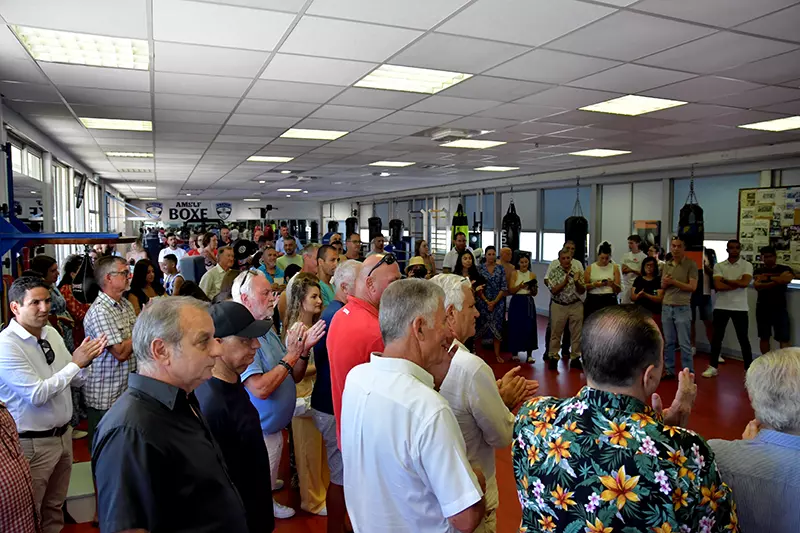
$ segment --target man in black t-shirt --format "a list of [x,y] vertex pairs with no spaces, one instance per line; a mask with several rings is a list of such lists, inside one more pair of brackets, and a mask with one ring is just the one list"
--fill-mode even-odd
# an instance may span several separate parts
[[258,413],[251,401],[240,379],[240,375],[253,361],[260,344],[258,338],[267,333],[272,326],[270,321],[256,320],[244,305],[231,301],[225,301],[210,307],[210,313],[214,321],[215,339],[222,344],[221,348],[222,356],[216,359],[211,378],[196,389],[195,394],[212,433],[219,444],[226,463],[229,475],[240,495],[245,507],[247,524],[251,533],[271,532],[274,528],[274,519],[272,505],[271,482],[268,451],[264,442]]
[[794,277],[792,269],[785,265],[780,265],[776,263],[777,258],[775,248],[768,246],[760,249],[763,265],[754,271],[754,286],[758,293],[758,298],[756,308],[756,319],[761,353],[764,354],[770,351],[770,338],[774,335],[775,340],[780,343],[780,347],[784,348],[790,346],[790,329],[786,298],[787,287]]

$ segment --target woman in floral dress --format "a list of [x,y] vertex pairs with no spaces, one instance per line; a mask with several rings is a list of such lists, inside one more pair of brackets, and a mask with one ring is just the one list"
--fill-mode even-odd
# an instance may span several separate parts
[[495,246],[488,246],[485,250],[486,264],[479,266],[479,272],[486,281],[485,287],[477,301],[478,309],[480,313],[478,330],[476,334],[476,339],[482,339],[488,331],[492,333],[494,352],[497,362],[505,362],[500,353],[503,323],[505,316],[505,298],[508,290],[505,271],[503,266],[497,263],[497,255]]

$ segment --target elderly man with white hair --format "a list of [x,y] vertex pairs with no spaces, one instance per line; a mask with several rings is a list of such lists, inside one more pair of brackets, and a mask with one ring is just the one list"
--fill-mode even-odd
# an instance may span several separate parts
[[380,304],[379,321],[384,347],[383,353],[372,353],[370,361],[352,368],[346,378],[341,407],[341,441],[345,472],[345,494],[355,533],[434,533],[473,532],[485,515],[485,506],[482,492],[483,476],[474,472],[468,461],[463,438],[454,415],[445,399],[433,389],[444,380],[450,358],[443,291],[436,284],[420,279],[394,281],[383,293]]
[[455,351],[439,392],[448,402],[454,413],[464,438],[468,460],[475,470],[479,468],[486,480],[486,514],[476,532],[494,533],[497,528],[496,510],[499,504],[499,495],[495,472],[495,450],[511,445],[514,421],[514,416],[510,411],[535,394],[538,389],[538,382],[518,376],[519,366],[513,369],[496,382],[492,369],[481,358],[469,352],[463,343],[475,334],[475,320],[479,313],[476,308],[474,296],[469,279],[453,274],[441,274],[434,277],[431,281],[443,289],[445,295],[444,304],[447,327],[447,339]]
[[710,440],[709,444],[715,453],[720,473],[735,495],[739,514],[739,522],[742,531],[758,531],[762,533],[800,532],[800,509],[797,504],[800,494],[800,348],[793,347],[772,351],[756,359],[747,371],[746,385],[756,417],[746,428],[741,441]]

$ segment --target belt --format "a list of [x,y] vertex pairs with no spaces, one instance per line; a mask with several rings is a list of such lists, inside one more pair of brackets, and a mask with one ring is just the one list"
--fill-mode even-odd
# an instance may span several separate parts
[[557,305],[566,306],[572,305],[581,301],[582,300],[578,299],[574,301],[566,303],[560,302],[556,300],[551,299],[551,302],[557,304]]
[[20,439],[29,439],[42,438],[59,437],[63,435],[67,430],[70,427],[68,423],[60,427],[42,431],[31,431],[20,433],[19,436]]

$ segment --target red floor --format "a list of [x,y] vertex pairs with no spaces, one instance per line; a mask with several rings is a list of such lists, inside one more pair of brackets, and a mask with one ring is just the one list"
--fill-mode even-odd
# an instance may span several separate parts
[[[699,376],[708,363],[708,355],[698,354],[695,360],[695,370],[697,374],[698,396],[689,426],[707,439],[715,438],[738,439],[746,425],[754,416],[744,386],[744,375],[743,364],[739,361],[729,360],[719,368],[719,376],[714,380],[704,379]],[[521,515],[511,463],[510,448],[497,451],[497,473],[500,496],[500,506],[497,513],[499,533],[512,533],[517,531]],[[586,383],[583,374],[575,370],[569,370],[563,361],[558,373],[547,371],[541,359],[542,349],[535,354],[536,362],[532,365],[522,364],[523,370],[520,374],[540,382],[539,394],[563,397],[573,395]],[[320,533],[325,531],[326,519],[299,511],[293,519],[279,520],[275,531],[286,533]],[[662,382],[658,391],[665,405],[671,403],[677,388],[677,381]],[[492,354],[482,349],[481,354],[489,362],[498,378],[516,365],[511,363],[496,364]],[[299,493],[284,489],[275,496],[279,502],[299,508]],[[86,439],[75,442],[75,461],[89,461]],[[88,524],[66,525],[64,533],[90,532],[97,531]],[[543,340],[547,319],[540,316],[539,329],[540,346],[544,346]],[[281,471],[283,479],[288,479],[288,457],[284,457]]]

